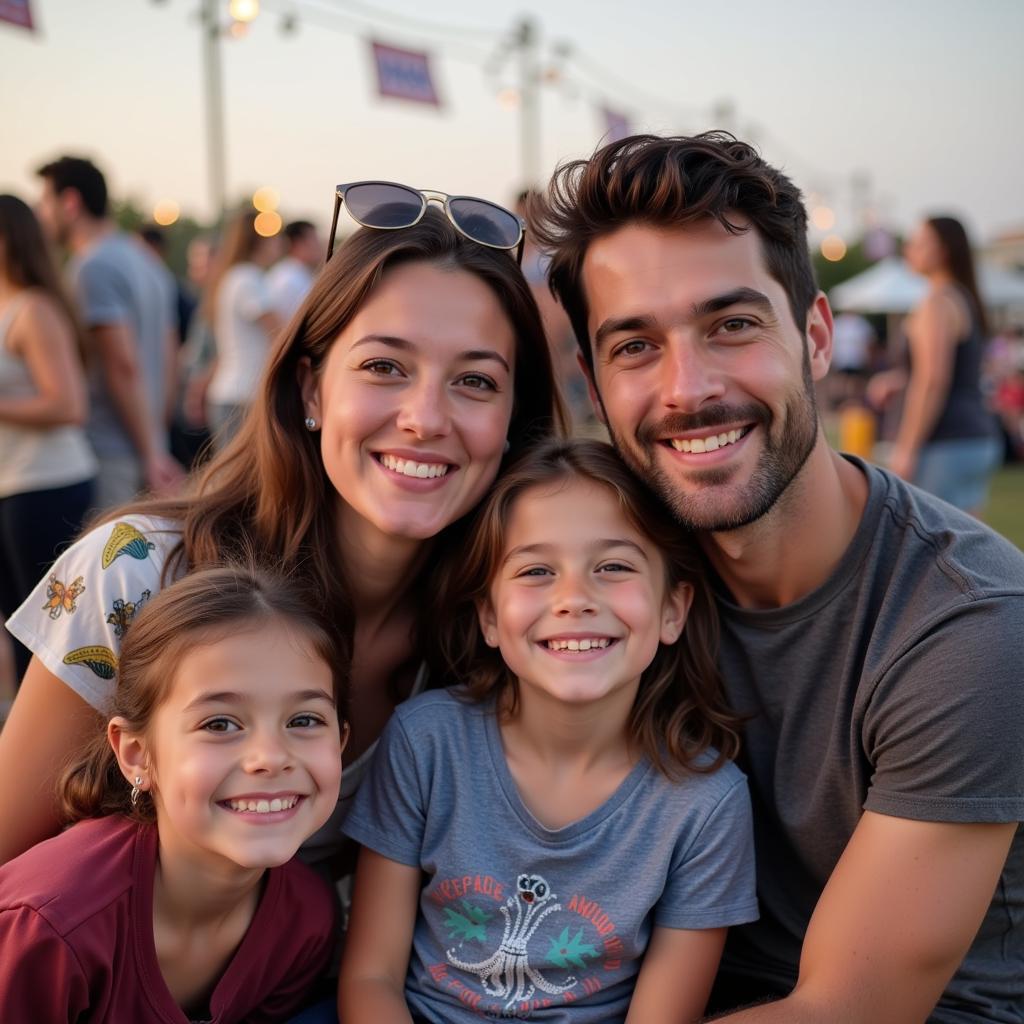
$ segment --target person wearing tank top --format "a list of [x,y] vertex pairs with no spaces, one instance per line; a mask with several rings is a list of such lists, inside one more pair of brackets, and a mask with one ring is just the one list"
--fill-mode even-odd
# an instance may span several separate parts
[[908,320],[910,365],[903,411],[889,467],[909,481],[965,511],[979,513],[985,505],[991,476],[999,464],[1000,447],[994,418],[986,407],[980,384],[986,332],[985,314],[978,292],[970,246],[963,225],[951,217],[933,217],[921,223],[906,245],[905,257],[910,267],[928,279],[929,291]]
[[[11,615],[47,571],[61,548],[77,534],[92,500],[96,461],[82,428],[87,409],[84,374],[76,348],[75,326],[71,309],[63,295],[36,218],[24,201],[4,194],[0,198],[0,612]],[[50,617],[60,614],[75,597],[75,581],[49,578],[47,600]],[[32,655],[25,646],[15,641],[15,669],[19,681]]]

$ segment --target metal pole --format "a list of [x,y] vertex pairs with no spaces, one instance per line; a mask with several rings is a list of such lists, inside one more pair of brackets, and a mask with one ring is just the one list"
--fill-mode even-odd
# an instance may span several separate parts
[[226,208],[226,169],[222,74],[220,47],[220,21],[218,11],[218,0],[202,0],[201,15],[202,56],[204,72],[204,97],[206,109],[207,151],[210,199],[218,223],[222,222]]
[[540,78],[536,51],[539,35],[535,22],[528,18],[523,18],[518,27],[516,39],[520,60],[520,106],[521,160],[522,188],[533,188],[538,185],[540,173]]

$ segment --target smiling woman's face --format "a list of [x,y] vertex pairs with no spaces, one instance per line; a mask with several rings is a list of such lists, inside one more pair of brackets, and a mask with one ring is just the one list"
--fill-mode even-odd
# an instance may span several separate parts
[[470,510],[481,498],[499,471],[512,412],[515,348],[513,328],[493,290],[473,274],[416,261],[390,269],[334,343],[319,372],[300,371],[305,414],[317,420],[324,469],[348,510],[384,535],[423,540],[433,536]]

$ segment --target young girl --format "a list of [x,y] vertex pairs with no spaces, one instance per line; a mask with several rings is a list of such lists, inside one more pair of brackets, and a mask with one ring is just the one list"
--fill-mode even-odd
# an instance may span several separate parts
[[445,647],[464,690],[429,692],[397,710],[344,828],[363,845],[338,1001],[344,1024],[472,1021],[484,1017],[655,1024],[697,1020],[704,1009],[728,926],[756,919],[750,805],[744,777],[727,759],[737,752],[736,722],[724,708],[715,667],[716,622],[695,546],[604,443],[550,442],[528,454],[499,482],[480,513],[454,592],[469,596],[470,609],[454,607]]
[[263,1022],[285,1020],[302,1002],[330,956],[335,923],[331,893],[311,869],[291,859],[301,843],[327,820],[337,800],[346,727],[341,716],[343,661],[331,632],[314,617],[297,581],[275,578],[253,568],[218,567],[200,571],[168,587],[141,611],[124,638],[111,719],[86,756],[64,774],[62,808],[74,827],[34,847],[0,870],[0,1021],[60,1021]]

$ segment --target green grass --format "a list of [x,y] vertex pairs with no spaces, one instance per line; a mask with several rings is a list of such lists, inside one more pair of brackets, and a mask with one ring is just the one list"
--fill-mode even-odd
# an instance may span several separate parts
[[1006,466],[996,474],[993,480],[989,503],[984,515],[985,521],[994,529],[1001,533],[1024,551],[1024,464],[1019,463]]

